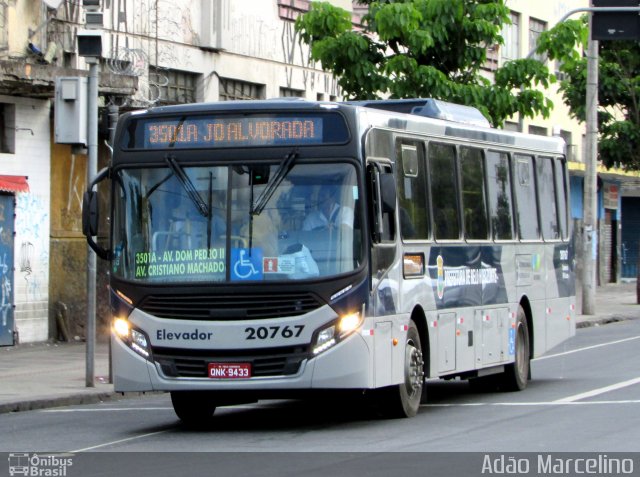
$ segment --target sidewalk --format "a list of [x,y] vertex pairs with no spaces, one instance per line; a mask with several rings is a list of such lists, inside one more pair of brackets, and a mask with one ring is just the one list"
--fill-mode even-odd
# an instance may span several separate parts
[[[95,363],[95,387],[89,388],[85,386],[86,369],[85,364],[86,349],[84,343],[40,343],[36,344],[25,344],[12,347],[0,347],[0,413],[39,409],[69,405],[94,403],[121,398],[120,394],[114,393],[112,384],[108,384],[108,345],[100,343],[96,346]],[[578,314],[576,323],[579,328],[604,324],[631,319],[640,319],[640,305],[636,304],[636,283],[626,283],[598,287],[596,295],[596,314],[589,316]],[[579,294],[578,305],[581,300]]]

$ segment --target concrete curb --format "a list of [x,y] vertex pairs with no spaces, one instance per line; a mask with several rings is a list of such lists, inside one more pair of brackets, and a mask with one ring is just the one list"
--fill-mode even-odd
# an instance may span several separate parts
[[164,394],[161,392],[131,392],[124,394],[112,391],[107,392],[85,393],[76,393],[67,395],[51,397],[42,397],[16,402],[0,403],[0,414],[46,409],[69,406],[95,404],[105,402],[133,399],[151,395],[155,395]]
[[93,404],[101,402],[114,400],[122,395],[114,392],[101,392],[93,394],[74,394],[55,397],[48,397],[32,399],[18,402],[0,403],[0,414],[7,413],[36,410],[66,406],[86,404]]
[[595,326],[599,326],[618,322],[627,321],[638,319],[639,318],[635,317],[613,315],[609,316],[584,320],[576,324],[576,328],[586,328]]

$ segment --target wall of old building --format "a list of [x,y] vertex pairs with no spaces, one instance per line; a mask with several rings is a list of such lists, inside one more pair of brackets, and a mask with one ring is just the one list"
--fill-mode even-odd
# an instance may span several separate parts
[[50,249],[49,245],[50,201],[50,151],[49,147],[50,127],[49,115],[50,111],[50,101],[0,95],[0,103],[15,105],[15,153],[0,153],[1,174],[28,176],[29,192],[16,192],[14,252],[14,295],[16,328],[21,342],[43,341],[48,338],[49,265]]

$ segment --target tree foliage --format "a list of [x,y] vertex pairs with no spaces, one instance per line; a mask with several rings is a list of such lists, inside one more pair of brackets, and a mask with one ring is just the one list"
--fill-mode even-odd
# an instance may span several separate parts
[[501,29],[504,24],[510,22],[509,11],[503,0],[366,0],[359,2],[369,5],[369,12],[362,18],[362,31],[353,28],[350,13],[326,2],[313,2],[309,12],[297,19],[296,28],[304,42],[310,45],[312,59],[322,62],[323,68],[337,76],[345,98],[357,99],[430,97],[478,107],[494,126],[501,126],[505,119],[517,113],[530,117],[540,114],[547,117],[553,105],[536,86],[547,87],[554,79],[544,64],[534,59],[521,59],[510,61],[496,71],[494,81],[490,81],[482,71],[487,59],[487,49],[502,45]]
[[[640,42],[636,41],[599,41],[598,96],[599,159],[608,167],[619,165],[629,169],[640,170]],[[541,36],[538,51],[547,53],[551,59],[559,59],[563,62],[559,68],[565,78],[559,83],[565,103],[570,108],[572,116],[580,120],[585,121],[587,59],[571,46],[578,44],[586,51],[588,38],[588,25],[586,16],[581,19],[563,22]]]

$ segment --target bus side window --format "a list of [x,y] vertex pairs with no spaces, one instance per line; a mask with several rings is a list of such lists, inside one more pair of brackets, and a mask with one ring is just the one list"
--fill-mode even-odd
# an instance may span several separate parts
[[540,230],[538,218],[533,160],[533,156],[528,156],[515,154],[515,170],[516,178],[515,182],[516,200],[517,220],[520,239],[527,240],[538,240],[540,237]]
[[433,207],[435,240],[460,239],[460,223],[458,211],[459,206],[458,199],[455,160],[456,155],[454,146],[430,143],[428,151],[428,156],[430,168],[431,192],[431,200]]
[[485,196],[484,167],[482,153],[481,149],[475,149],[464,147],[460,147],[460,161],[462,181],[462,196],[464,228],[465,238],[475,240],[486,240],[488,237],[488,223]]
[[554,163],[555,169],[554,174],[556,189],[560,227],[560,232],[563,239],[567,239],[569,236],[568,213],[568,205],[566,181],[566,161],[555,160]]
[[540,202],[539,206],[541,215],[542,235],[545,240],[556,240],[561,238],[561,234],[559,228],[556,196],[554,191],[555,187],[552,159],[548,157],[538,157],[536,160],[536,166],[538,194]]
[[488,188],[488,197],[493,238],[496,240],[510,240],[514,238],[514,225],[513,206],[510,165],[508,155],[504,153],[493,151],[486,151],[486,169]]
[[401,158],[398,176],[398,191],[399,207],[398,212],[402,239],[427,239],[429,235],[429,218],[427,197],[426,174],[423,149],[421,144],[400,144],[399,158]]
[[370,209],[373,237],[375,242],[391,242],[395,240],[395,211],[387,208],[383,203],[382,176],[387,175],[391,177],[393,173],[390,165],[378,163],[370,163],[367,167],[369,182],[371,205]]

